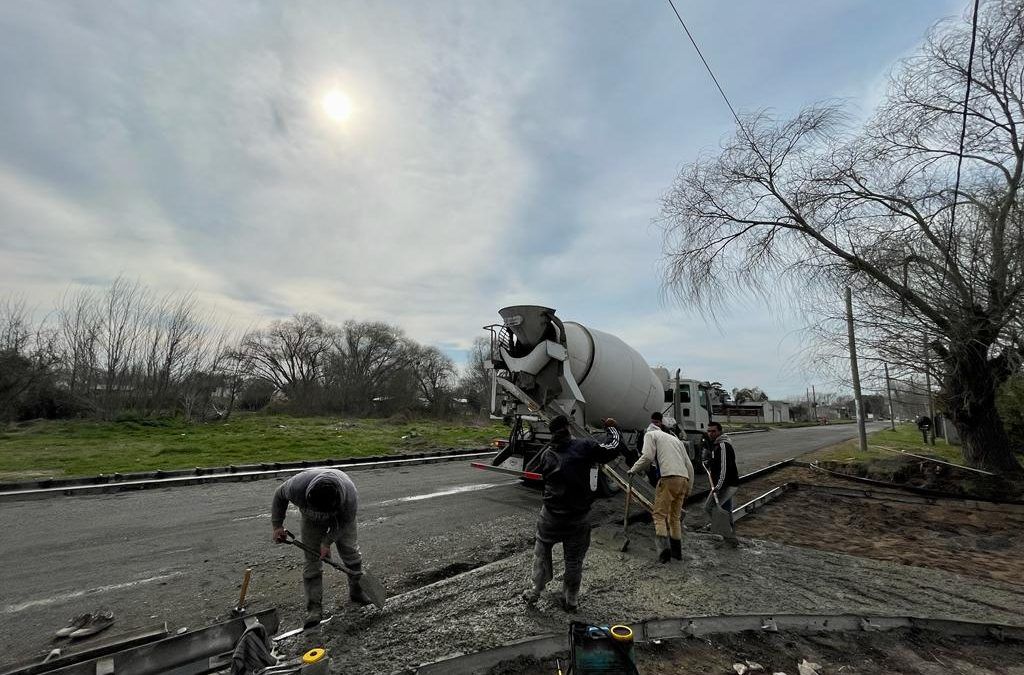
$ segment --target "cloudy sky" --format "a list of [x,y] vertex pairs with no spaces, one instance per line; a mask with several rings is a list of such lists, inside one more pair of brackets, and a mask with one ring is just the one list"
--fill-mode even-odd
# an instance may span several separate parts
[[[204,305],[242,324],[309,311],[339,323],[349,318],[386,320],[462,359],[467,343],[508,304],[545,304],[567,318],[620,335],[651,361],[733,386],[759,385],[775,397],[792,394],[819,380],[796,367],[801,321],[778,308],[752,304],[721,309],[717,327],[661,298],[658,200],[681,166],[716,148],[731,119],[665,1],[360,2],[175,1],[0,2],[0,293],[20,295],[47,309],[68,286],[105,286],[120,273],[160,291],[196,291]],[[820,98],[845,97],[855,111],[871,110],[895,61],[912,52],[931,23],[964,9],[952,0],[681,1],[677,4],[731,98],[740,110],[771,108],[783,115]]]

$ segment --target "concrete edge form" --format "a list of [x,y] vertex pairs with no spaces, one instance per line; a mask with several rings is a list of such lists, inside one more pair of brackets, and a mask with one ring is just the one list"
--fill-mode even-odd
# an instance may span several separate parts
[[815,462],[808,462],[796,461],[793,465],[814,470],[842,479],[888,489],[897,490],[940,499],[953,499],[968,501],[984,502],[994,504],[1024,505],[1024,501],[1016,500],[998,500],[985,498],[975,495],[960,495],[934,490],[873,479],[854,475],[828,469],[819,465]]
[[212,483],[250,481],[294,474],[313,467],[331,467],[349,471],[438,463],[494,455],[496,450],[478,450],[473,451],[407,458],[374,459],[341,464],[308,462],[305,466],[285,468],[265,468],[242,470],[238,467],[230,467],[225,473],[195,474],[167,477],[51,487],[45,487],[0,491],[0,502],[39,499],[54,497],[112,493],[133,490],[142,490],[163,487],[176,487]]
[[170,633],[166,622],[151,628],[141,629],[108,637],[74,652],[44,661],[37,659],[22,661],[0,667],[0,675],[36,675],[107,655],[167,638]]
[[[788,466],[801,464],[794,459],[790,458],[772,464],[739,477],[739,483],[741,484],[749,482],[766,475],[782,469]],[[683,504],[688,505],[705,499],[710,493],[709,489],[689,493]]]
[[[115,673],[123,675],[153,675],[170,672],[180,675],[197,675],[231,667],[231,653],[239,639],[246,629],[257,622],[263,624],[271,634],[278,629],[279,621],[276,608],[269,608],[241,617],[184,633],[172,635],[159,640],[70,664],[31,672],[52,675],[98,675],[104,673]],[[26,675],[27,670],[13,671],[9,675]]]
[[[630,624],[638,643],[653,643],[658,641],[718,634],[730,634],[750,631],[831,632],[885,631],[903,628],[915,628],[956,636],[990,636],[1000,640],[1024,640],[1024,627],[936,618],[902,616],[781,614],[763,615],[706,616],[654,619]],[[486,651],[456,655],[420,666],[407,672],[417,675],[469,675],[486,671],[507,660],[532,657],[542,659],[566,653],[568,649],[568,631],[562,634],[552,633],[516,641]]]

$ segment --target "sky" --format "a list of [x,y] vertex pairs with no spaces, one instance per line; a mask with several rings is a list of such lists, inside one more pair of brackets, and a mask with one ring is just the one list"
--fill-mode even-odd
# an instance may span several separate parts
[[[468,346],[507,304],[537,304],[555,308],[561,317],[618,335],[651,362],[732,387],[759,386],[775,398],[801,393],[821,377],[801,368],[804,319],[789,312],[783,299],[719,307],[713,322],[663,293],[659,200],[681,168],[716,149],[733,127],[731,117],[668,5],[658,1],[350,2],[220,0],[216,3],[52,0],[44,3],[0,2],[0,296],[20,296],[36,307],[51,308],[67,288],[106,287],[120,274],[160,292],[195,292],[204,307],[243,326],[311,311],[339,324],[349,319],[386,321],[463,361]],[[890,68],[917,47],[929,26],[966,8],[949,0],[678,1],[677,5],[736,108],[790,114],[814,100],[843,98],[855,114],[866,114],[882,96]]]

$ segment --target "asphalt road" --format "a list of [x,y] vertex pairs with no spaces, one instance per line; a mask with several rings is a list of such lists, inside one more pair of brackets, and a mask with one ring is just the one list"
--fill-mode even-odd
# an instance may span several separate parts
[[[0,508],[0,627],[0,662],[46,654],[50,635],[76,613],[110,608],[119,619],[109,634],[166,621],[175,627],[203,625],[225,615],[235,602],[244,568],[255,568],[249,596],[254,606],[276,605],[289,625],[301,617],[300,552],[291,546],[270,543],[270,498],[279,480],[214,484],[130,493],[9,503]],[[504,476],[471,468],[466,461],[357,472],[354,476],[360,492],[359,537],[367,567],[381,577],[392,595],[509,555],[530,546],[540,493]],[[741,473],[855,436],[855,425],[839,425],[734,436]],[[343,595],[344,581],[339,574],[337,587]],[[298,526],[294,512],[288,520]]]

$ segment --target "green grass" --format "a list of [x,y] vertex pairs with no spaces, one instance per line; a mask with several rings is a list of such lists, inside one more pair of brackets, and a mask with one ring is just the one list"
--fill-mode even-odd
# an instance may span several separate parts
[[859,463],[867,463],[899,457],[896,453],[886,451],[874,446],[879,446],[935,458],[954,463],[962,464],[963,460],[960,447],[947,444],[943,439],[937,439],[935,446],[925,445],[920,432],[915,425],[906,424],[893,429],[885,429],[868,435],[868,449],[866,453],[860,451],[857,438],[805,456],[813,460]]
[[189,424],[177,419],[115,422],[71,421],[38,421],[9,425],[0,432],[0,480],[48,476],[71,476],[277,461],[370,456],[487,445],[493,438],[507,436],[507,428],[497,423],[467,421],[463,423],[428,420],[395,423],[377,419],[345,419],[337,417],[295,417],[256,415],[238,415],[223,423]]

